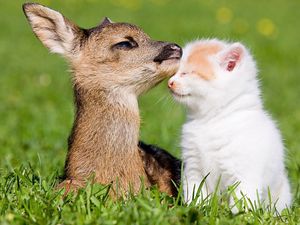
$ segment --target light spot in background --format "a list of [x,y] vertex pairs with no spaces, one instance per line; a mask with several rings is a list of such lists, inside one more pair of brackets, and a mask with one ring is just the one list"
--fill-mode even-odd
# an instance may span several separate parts
[[216,18],[218,22],[222,24],[226,24],[230,22],[231,21],[233,17],[233,13],[232,13],[231,9],[230,9],[226,7],[222,7],[218,9],[216,14]]
[[38,78],[38,83],[42,86],[49,86],[51,83],[51,77],[49,75],[45,74],[41,74]]
[[116,6],[128,9],[128,10],[132,10],[133,11],[138,10],[141,6],[141,0],[111,0],[111,3]]
[[258,21],[256,26],[259,33],[267,37],[271,37],[275,38],[277,35],[277,29],[275,25],[272,20],[271,20],[267,18],[263,18]]
[[243,34],[247,33],[248,29],[249,31],[249,26],[248,22],[242,19],[238,19],[234,21],[234,23],[233,28],[235,32],[239,34]]
[[9,212],[6,216],[6,219],[10,222],[12,222],[13,221],[15,217],[14,214],[10,213]]

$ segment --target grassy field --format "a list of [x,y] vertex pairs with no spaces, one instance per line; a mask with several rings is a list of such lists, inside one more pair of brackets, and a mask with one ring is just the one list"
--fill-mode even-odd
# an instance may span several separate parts
[[[241,41],[250,47],[258,62],[264,99],[267,110],[273,115],[282,131],[286,146],[286,165],[293,190],[294,199],[293,206],[281,215],[275,214],[269,209],[259,209],[232,215],[228,206],[224,200],[225,196],[215,195],[207,204],[186,206],[177,199],[168,197],[153,190],[147,190],[126,200],[113,202],[106,195],[106,188],[97,185],[89,186],[76,196],[69,196],[64,200],[52,189],[63,169],[67,146],[67,140],[73,119],[73,101],[70,78],[65,61],[56,55],[51,55],[34,36],[21,10],[22,0],[6,1],[2,0],[0,4],[0,181],[0,224],[7,224],[223,224],[300,224],[300,98],[299,83],[300,48],[299,15],[300,2],[295,0],[230,1],[228,5],[226,1],[198,0],[180,1],[162,0],[108,0],[102,1],[90,0],[38,1],[62,12],[82,27],[91,27],[97,25],[104,16],[108,16],[114,21],[125,21],[139,25],[155,39],[173,41],[181,45],[195,38],[212,37]],[[172,101],[164,82],[140,99],[140,105],[143,121],[141,129],[141,137],[144,141],[160,145],[180,158],[179,142],[181,125],[184,121],[184,110]]]

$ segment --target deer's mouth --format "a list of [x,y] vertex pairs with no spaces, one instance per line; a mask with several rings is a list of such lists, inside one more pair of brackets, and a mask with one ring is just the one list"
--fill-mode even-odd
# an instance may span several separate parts
[[182,58],[180,57],[169,57],[169,58],[165,60],[180,60]]

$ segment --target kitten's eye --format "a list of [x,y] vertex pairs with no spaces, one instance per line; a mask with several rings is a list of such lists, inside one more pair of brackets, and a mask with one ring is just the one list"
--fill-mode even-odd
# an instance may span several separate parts
[[125,50],[129,50],[134,48],[137,47],[137,43],[135,42],[125,41],[121,41],[123,42],[120,42],[114,45],[113,47],[119,49]]
[[185,76],[189,73],[183,72],[179,75],[184,76]]

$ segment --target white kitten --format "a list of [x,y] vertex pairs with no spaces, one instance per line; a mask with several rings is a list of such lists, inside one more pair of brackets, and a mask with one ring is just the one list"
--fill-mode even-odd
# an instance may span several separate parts
[[240,43],[228,43],[214,39],[191,42],[185,47],[179,71],[169,80],[168,85],[176,100],[186,105],[188,110],[187,121],[183,126],[182,135],[182,154],[184,162],[184,170],[183,185],[185,201],[189,203],[193,198],[193,190],[197,190],[204,177],[209,174],[201,191],[203,198],[214,191],[220,177],[219,189],[223,190],[236,182],[240,182],[236,191],[237,197],[242,197],[241,192],[252,201],[257,201],[257,193],[260,201],[268,202],[268,190],[270,190],[273,204],[277,201],[276,208],[280,211],[291,204],[291,197],[290,188],[284,166],[284,148],[279,130],[264,109],[260,95],[259,84],[256,76],[257,72],[255,62],[247,49]]

